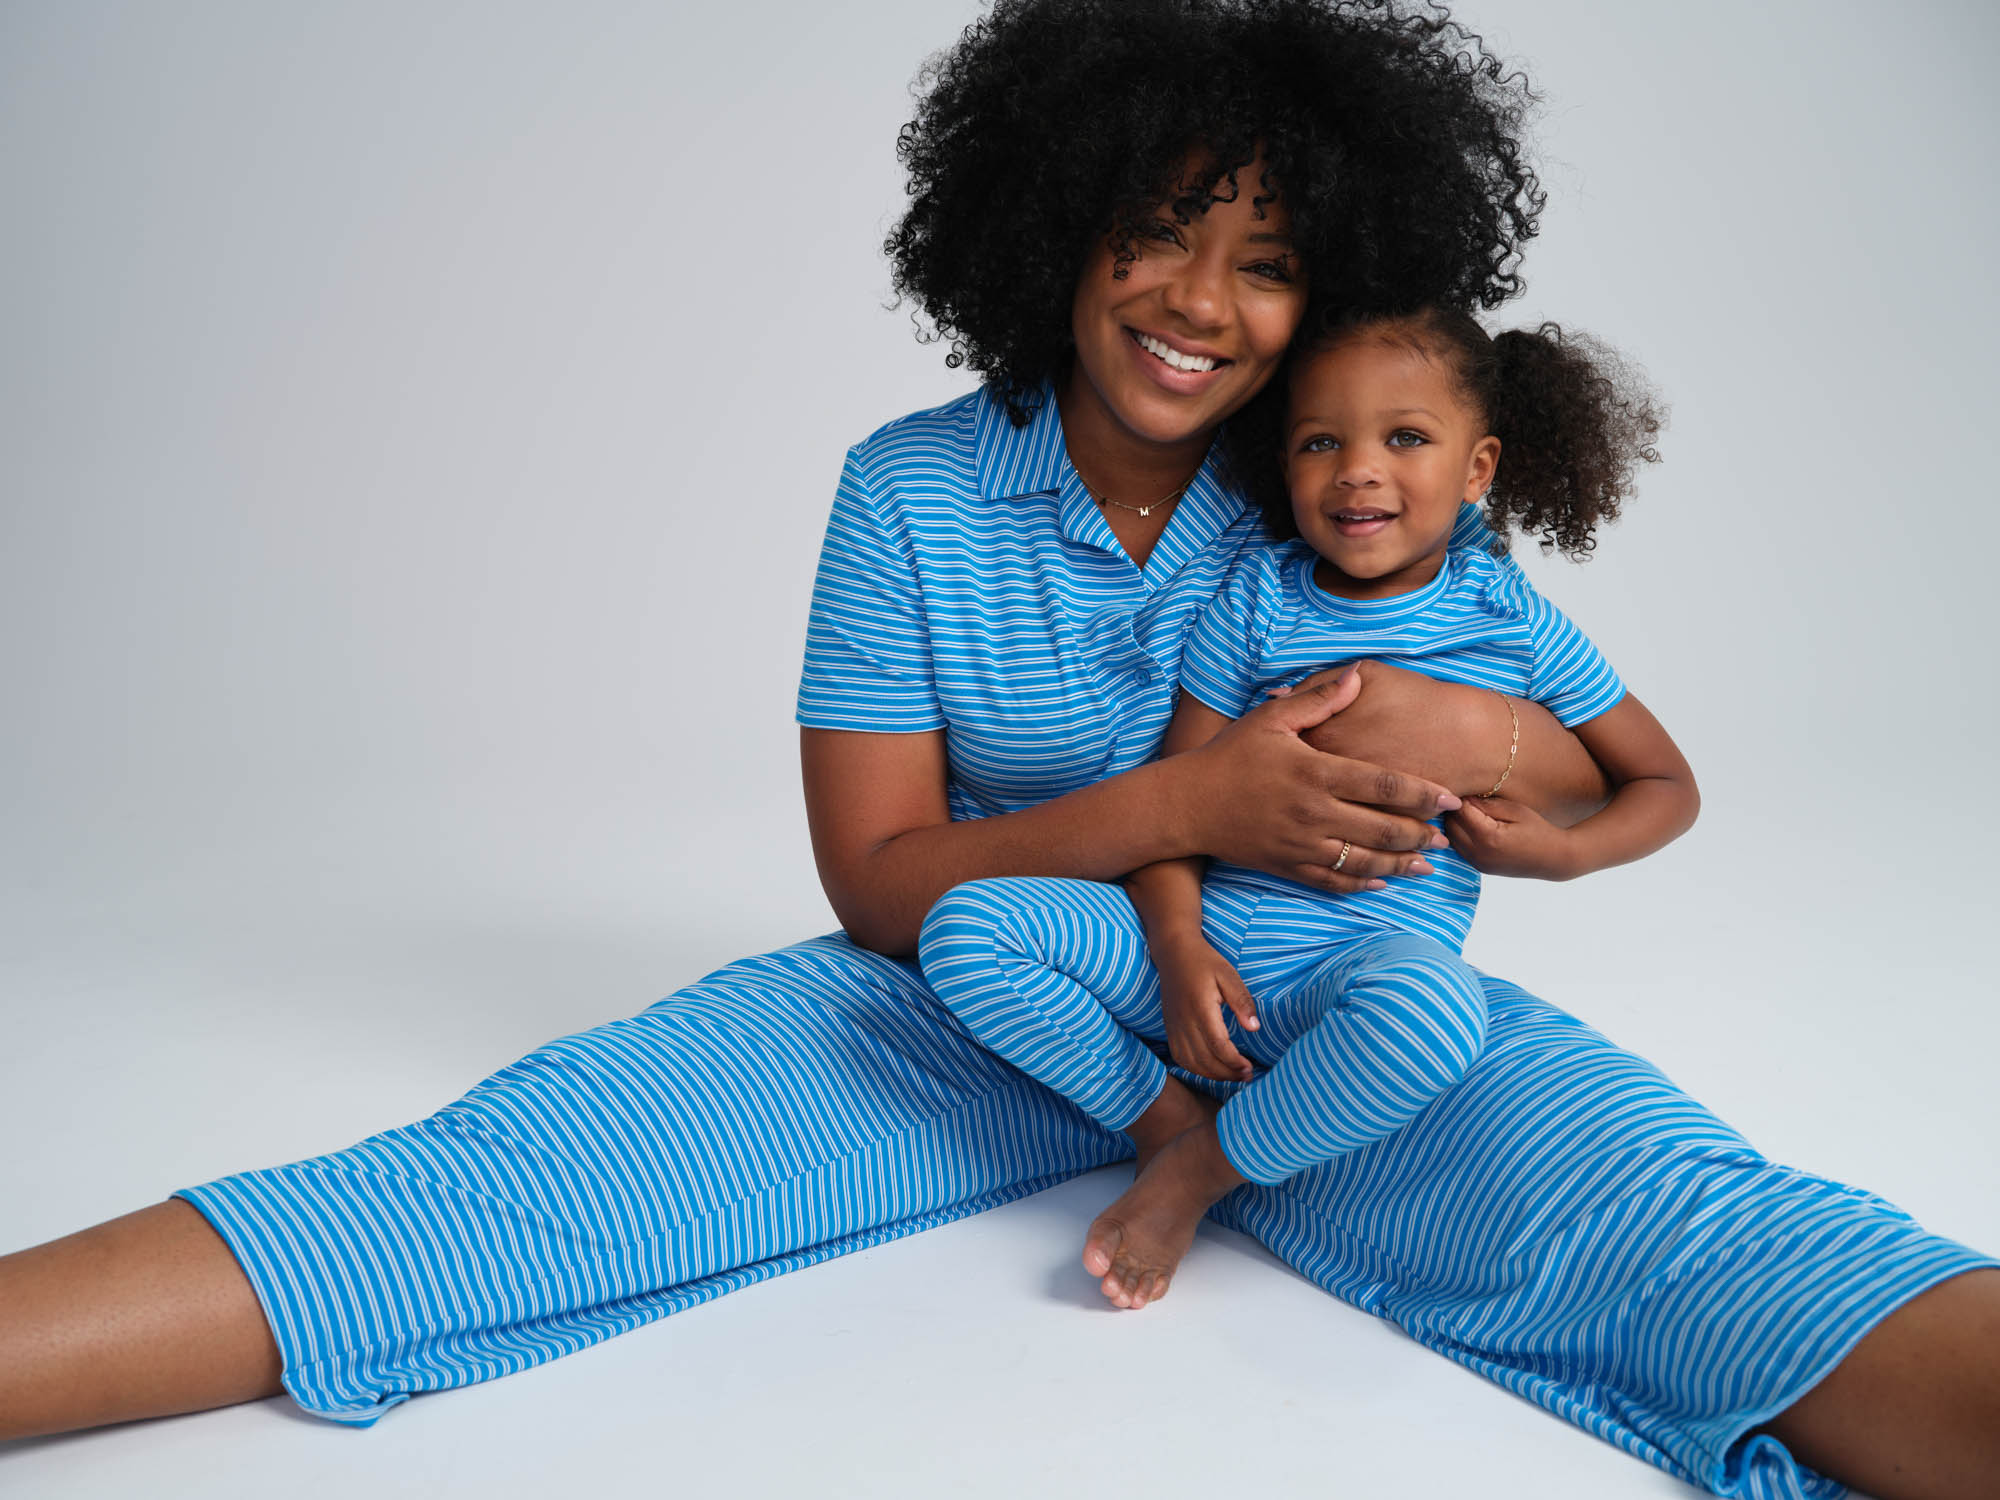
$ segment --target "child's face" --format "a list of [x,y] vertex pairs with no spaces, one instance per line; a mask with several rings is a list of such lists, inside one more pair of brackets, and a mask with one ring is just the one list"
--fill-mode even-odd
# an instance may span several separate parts
[[1303,361],[1291,375],[1284,470],[1299,533],[1323,560],[1315,575],[1320,587],[1351,598],[1383,598],[1421,587],[1435,576],[1442,563],[1461,502],[1479,499],[1492,479],[1501,445],[1457,395],[1450,372],[1439,358],[1401,343],[1380,341],[1364,333]]

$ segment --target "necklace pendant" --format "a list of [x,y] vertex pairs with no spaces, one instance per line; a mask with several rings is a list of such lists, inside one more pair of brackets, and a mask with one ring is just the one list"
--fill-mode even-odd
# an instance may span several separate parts
[[1139,513],[1142,518],[1149,516],[1153,507],[1147,506],[1139,508]]

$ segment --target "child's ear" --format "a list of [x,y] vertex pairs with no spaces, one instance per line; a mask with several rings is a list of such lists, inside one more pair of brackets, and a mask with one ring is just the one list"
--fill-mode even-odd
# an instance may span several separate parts
[[1471,454],[1464,497],[1467,502],[1478,502],[1489,488],[1496,472],[1502,445],[1497,437],[1488,434],[1476,444]]

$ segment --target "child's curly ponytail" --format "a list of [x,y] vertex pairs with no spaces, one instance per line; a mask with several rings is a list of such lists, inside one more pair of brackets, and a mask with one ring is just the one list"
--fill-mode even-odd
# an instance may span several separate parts
[[1484,409],[1491,432],[1501,441],[1501,459],[1487,498],[1488,523],[1502,535],[1514,528],[1541,537],[1544,550],[1559,550],[1580,560],[1593,551],[1597,524],[1617,517],[1621,502],[1632,493],[1638,464],[1660,461],[1654,442],[1663,425],[1664,411],[1638,371],[1600,342],[1545,321],[1538,329],[1505,331],[1489,340],[1472,324],[1489,354],[1479,361],[1481,380],[1471,380],[1461,353],[1461,382]]

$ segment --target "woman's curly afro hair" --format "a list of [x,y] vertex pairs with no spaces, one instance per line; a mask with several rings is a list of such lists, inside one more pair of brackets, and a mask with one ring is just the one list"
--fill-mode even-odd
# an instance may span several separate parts
[[[1311,288],[1305,332],[1334,325],[1348,308],[1493,307],[1519,290],[1518,251],[1534,229],[1544,199],[1519,139],[1532,93],[1438,5],[1414,10],[1400,0],[995,0],[990,13],[919,72],[917,116],[902,130],[897,149],[908,176],[909,208],[886,242],[896,290],[926,314],[952,365],[968,365],[1005,398],[1016,422],[1028,420],[1040,386],[1068,361],[1073,290],[1086,255],[1107,232],[1117,255],[1129,262],[1140,227],[1165,202],[1182,220],[1207,208],[1206,185],[1263,155],[1268,177],[1252,191],[1282,193]],[[1190,162],[1205,170],[1206,182],[1176,181]]]

